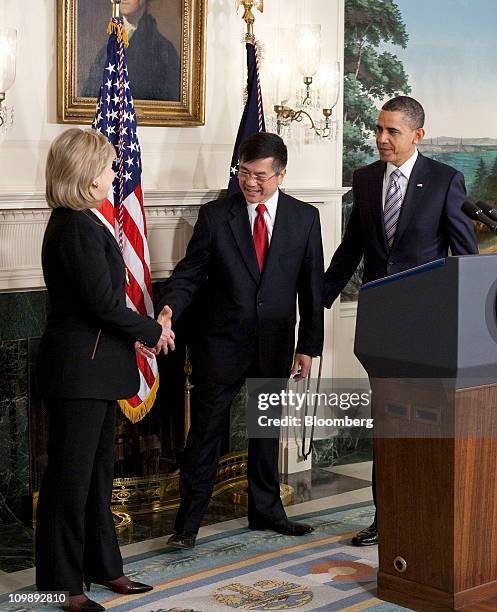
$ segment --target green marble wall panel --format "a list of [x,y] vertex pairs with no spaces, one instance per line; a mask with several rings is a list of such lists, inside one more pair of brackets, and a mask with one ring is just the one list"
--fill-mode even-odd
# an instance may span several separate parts
[[360,432],[355,433],[353,432],[344,437],[340,437],[336,436],[328,439],[318,440],[314,441],[313,448],[313,466],[326,467],[331,465],[335,465],[353,463],[363,461],[368,461],[372,459],[372,438],[360,438]]
[[29,423],[28,418],[29,396],[29,376],[28,349],[29,339],[41,336],[45,325],[47,304],[47,291],[0,293],[0,525],[20,526],[19,520],[25,520],[29,513],[26,502],[29,495],[30,460],[29,455]]
[[16,521],[20,515],[23,498],[29,494],[29,445],[28,422],[28,373],[27,340],[0,341],[0,501],[0,524],[10,524]]
[[34,291],[32,292],[4,293],[0,293],[0,341],[9,341],[41,336],[43,332],[46,318],[47,298],[47,291]]

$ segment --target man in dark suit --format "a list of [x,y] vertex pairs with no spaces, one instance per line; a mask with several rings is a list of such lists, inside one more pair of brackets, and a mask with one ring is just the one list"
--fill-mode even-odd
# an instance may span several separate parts
[[[155,18],[147,10],[148,0],[121,0],[120,11],[124,19],[124,24],[129,37],[129,45],[126,51],[128,73],[134,100],[157,100],[180,101],[180,58],[176,49],[172,43],[159,32]],[[80,95],[87,97],[98,97],[107,54],[107,43],[98,52],[93,64],[90,69],[88,77]]]
[[[376,141],[380,156],[380,160],[355,172],[353,178],[353,206],[341,244],[336,251],[325,274],[324,289],[324,304],[328,309],[344,288],[364,257],[363,283],[397,273],[448,255],[449,248],[453,255],[477,254],[478,250],[475,233],[471,221],[460,211],[466,195],[463,175],[454,168],[425,157],[418,152],[416,146],[424,136],[424,110],[418,102],[410,97],[400,96],[387,102],[380,112],[376,129]],[[356,546],[377,544],[376,516],[373,524],[356,535],[352,541]],[[375,472],[373,463],[373,497],[375,497]]]
[[[323,260],[319,215],[316,208],[278,191],[286,173],[287,149],[280,137],[269,133],[258,133],[243,141],[239,153],[240,163],[238,175],[241,193],[203,205],[184,259],[179,262],[158,301],[157,310],[168,304],[173,312],[173,325],[201,287],[204,298],[199,331],[191,349],[194,383],[192,394],[192,423],[188,436],[180,479],[181,501],[175,524],[175,534],[167,541],[171,546],[189,548],[193,546],[214,485],[221,443],[228,422],[230,406],[247,377],[287,378],[291,373],[298,378],[306,376],[310,369],[312,356],[321,354],[323,339],[322,286]],[[289,535],[302,535],[313,530],[310,526],[288,521],[280,499],[278,469],[278,439],[262,439],[250,438],[248,451],[249,525],[250,529],[270,529]],[[297,345],[294,353],[297,296],[300,316]]]

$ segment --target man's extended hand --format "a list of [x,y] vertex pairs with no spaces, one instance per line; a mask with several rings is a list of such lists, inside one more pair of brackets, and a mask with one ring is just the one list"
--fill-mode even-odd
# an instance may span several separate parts
[[174,344],[175,335],[171,328],[172,324],[172,311],[170,307],[166,305],[159,314],[157,320],[162,327],[162,332],[158,343],[154,350],[158,353],[163,349],[164,354],[167,354],[169,349],[174,351],[175,347],[175,342]]
[[158,321],[160,325],[169,327],[170,329],[172,326],[172,315],[173,317],[172,309],[167,305],[165,305],[159,314],[157,318],[157,322]]
[[293,364],[291,372],[291,376],[296,380],[300,380],[306,378],[310,372],[312,361],[312,357],[304,354],[295,353]]

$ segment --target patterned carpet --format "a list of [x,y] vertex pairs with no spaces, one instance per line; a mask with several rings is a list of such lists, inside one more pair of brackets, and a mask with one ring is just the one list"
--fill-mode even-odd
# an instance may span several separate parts
[[[237,609],[250,610],[280,610],[297,609],[302,611],[371,610],[378,612],[392,612],[406,609],[381,602],[375,596],[377,547],[357,548],[350,545],[350,535],[372,521],[373,509],[370,502],[312,513],[298,518],[314,525],[316,532],[298,539],[269,532],[253,532],[246,529],[239,529],[200,540],[193,551],[173,551],[161,550],[127,559],[125,571],[131,578],[155,585],[154,591],[140,596],[129,597],[115,596],[102,587],[92,587],[91,597],[106,607],[117,612],[132,610],[147,612],[230,612]],[[30,608],[13,606],[9,610],[28,610]]]

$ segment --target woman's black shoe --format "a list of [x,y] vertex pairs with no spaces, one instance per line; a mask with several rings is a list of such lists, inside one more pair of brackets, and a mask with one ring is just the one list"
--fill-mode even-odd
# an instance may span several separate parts
[[85,585],[88,591],[90,591],[91,583],[103,586],[111,590],[116,593],[124,595],[131,595],[143,593],[153,590],[153,586],[131,580],[125,576],[109,581],[92,581],[85,578]]
[[69,612],[98,612],[103,611],[106,609],[96,602],[87,598],[85,595],[77,595],[75,596],[69,596],[68,600],[65,604],[60,606],[62,610]]

